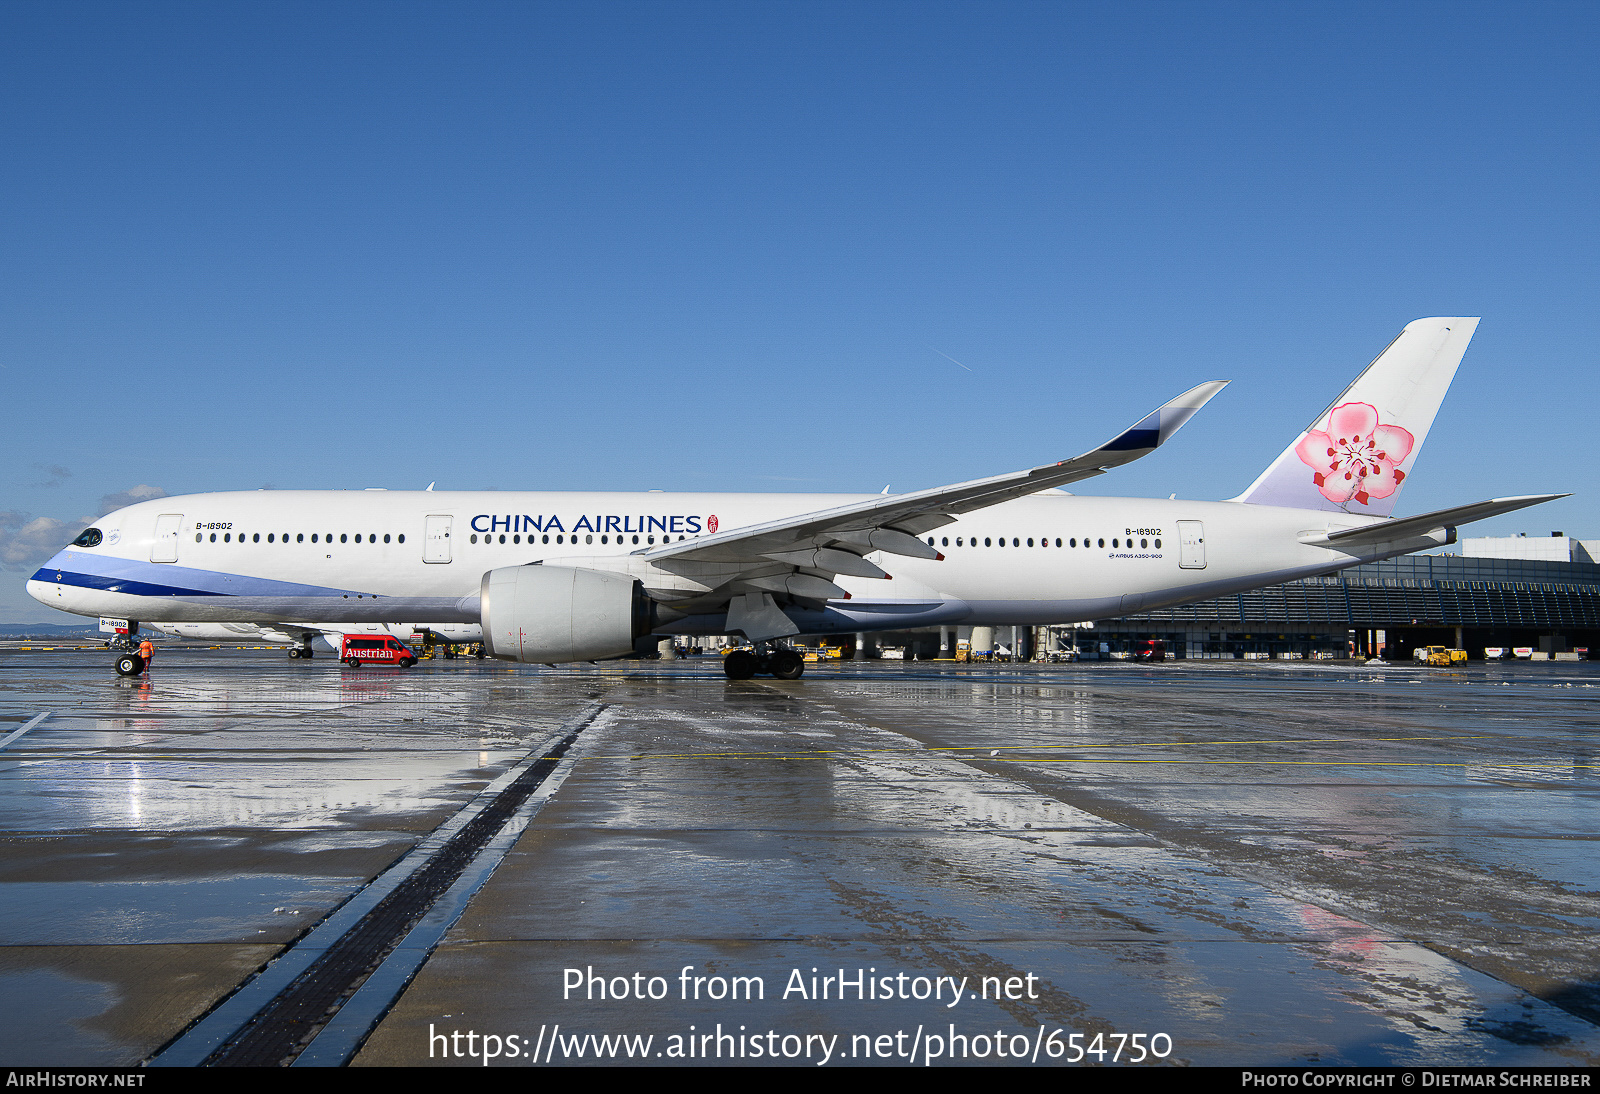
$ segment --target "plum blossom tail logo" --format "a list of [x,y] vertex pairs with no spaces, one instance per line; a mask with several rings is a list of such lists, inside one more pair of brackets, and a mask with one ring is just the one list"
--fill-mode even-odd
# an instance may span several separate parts
[[718,530],[719,522],[716,515],[712,514],[707,518],[706,527],[710,533],[714,533]]
[[1415,440],[1410,432],[1398,426],[1383,424],[1376,409],[1365,402],[1349,402],[1334,408],[1329,415],[1327,432],[1314,430],[1307,433],[1295,448],[1297,456],[1314,471],[1313,481],[1327,500],[1342,505],[1352,501],[1365,506],[1374,498],[1387,498],[1397,490],[1406,475],[1398,468],[1414,448]]

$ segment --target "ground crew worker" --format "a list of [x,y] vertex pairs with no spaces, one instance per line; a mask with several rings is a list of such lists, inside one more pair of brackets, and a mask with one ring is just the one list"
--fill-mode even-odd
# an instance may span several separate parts
[[152,642],[147,638],[142,640],[138,648],[139,655],[143,660],[147,672],[153,660],[155,648]]

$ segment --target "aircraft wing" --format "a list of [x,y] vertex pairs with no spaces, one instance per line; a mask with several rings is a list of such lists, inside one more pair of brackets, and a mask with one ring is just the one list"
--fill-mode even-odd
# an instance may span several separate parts
[[[1101,446],[1073,458],[1027,470],[899,495],[886,495],[832,509],[813,512],[647,549],[637,554],[656,567],[711,587],[713,593],[695,606],[701,608],[739,593],[781,593],[813,600],[844,599],[849,595],[829,580],[836,575],[884,578],[890,576],[862,556],[878,551],[930,559],[943,556],[918,536],[952,522],[960,515],[1095,476],[1149,454],[1176,433],[1228,381],[1211,381],[1192,389],[1156,409]],[[779,626],[770,599],[763,606],[775,626]]]

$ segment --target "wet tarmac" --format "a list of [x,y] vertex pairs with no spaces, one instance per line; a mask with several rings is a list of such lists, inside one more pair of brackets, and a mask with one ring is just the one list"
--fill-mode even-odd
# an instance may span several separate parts
[[359,671],[262,650],[163,650],[148,680],[118,680],[104,651],[0,651],[0,741],[48,713],[0,750],[0,1058],[9,1065],[146,1062],[265,966],[257,988],[316,942],[306,933],[337,910],[348,919],[419,842],[456,824],[600,702],[539,797],[432,914],[433,935],[410,934],[299,1061],[393,1064],[768,1063],[1162,1064],[1584,1064],[1600,1061],[1600,758],[1600,665],[1560,663],[1438,669],[1320,664],[1204,663],[989,666],[892,662],[812,668],[801,682],[727,682],[714,659],[543,669],[463,660]]

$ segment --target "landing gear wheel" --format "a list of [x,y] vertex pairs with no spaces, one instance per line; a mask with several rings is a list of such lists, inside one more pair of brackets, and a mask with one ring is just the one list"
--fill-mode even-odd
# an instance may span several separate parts
[[125,654],[116,661],[116,670],[119,675],[130,677],[138,675],[143,672],[145,665],[144,659],[136,654]]
[[774,652],[769,659],[769,671],[776,678],[788,680],[799,679],[803,674],[805,666],[803,655],[793,650],[785,649]]
[[742,650],[729,653],[723,660],[723,665],[726,676],[730,679],[737,680],[743,680],[752,678],[758,670],[758,659],[753,652]]
[[300,659],[302,656],[301,648],[297,647],[291,647],[288,651],[288,655],[290,659]]

